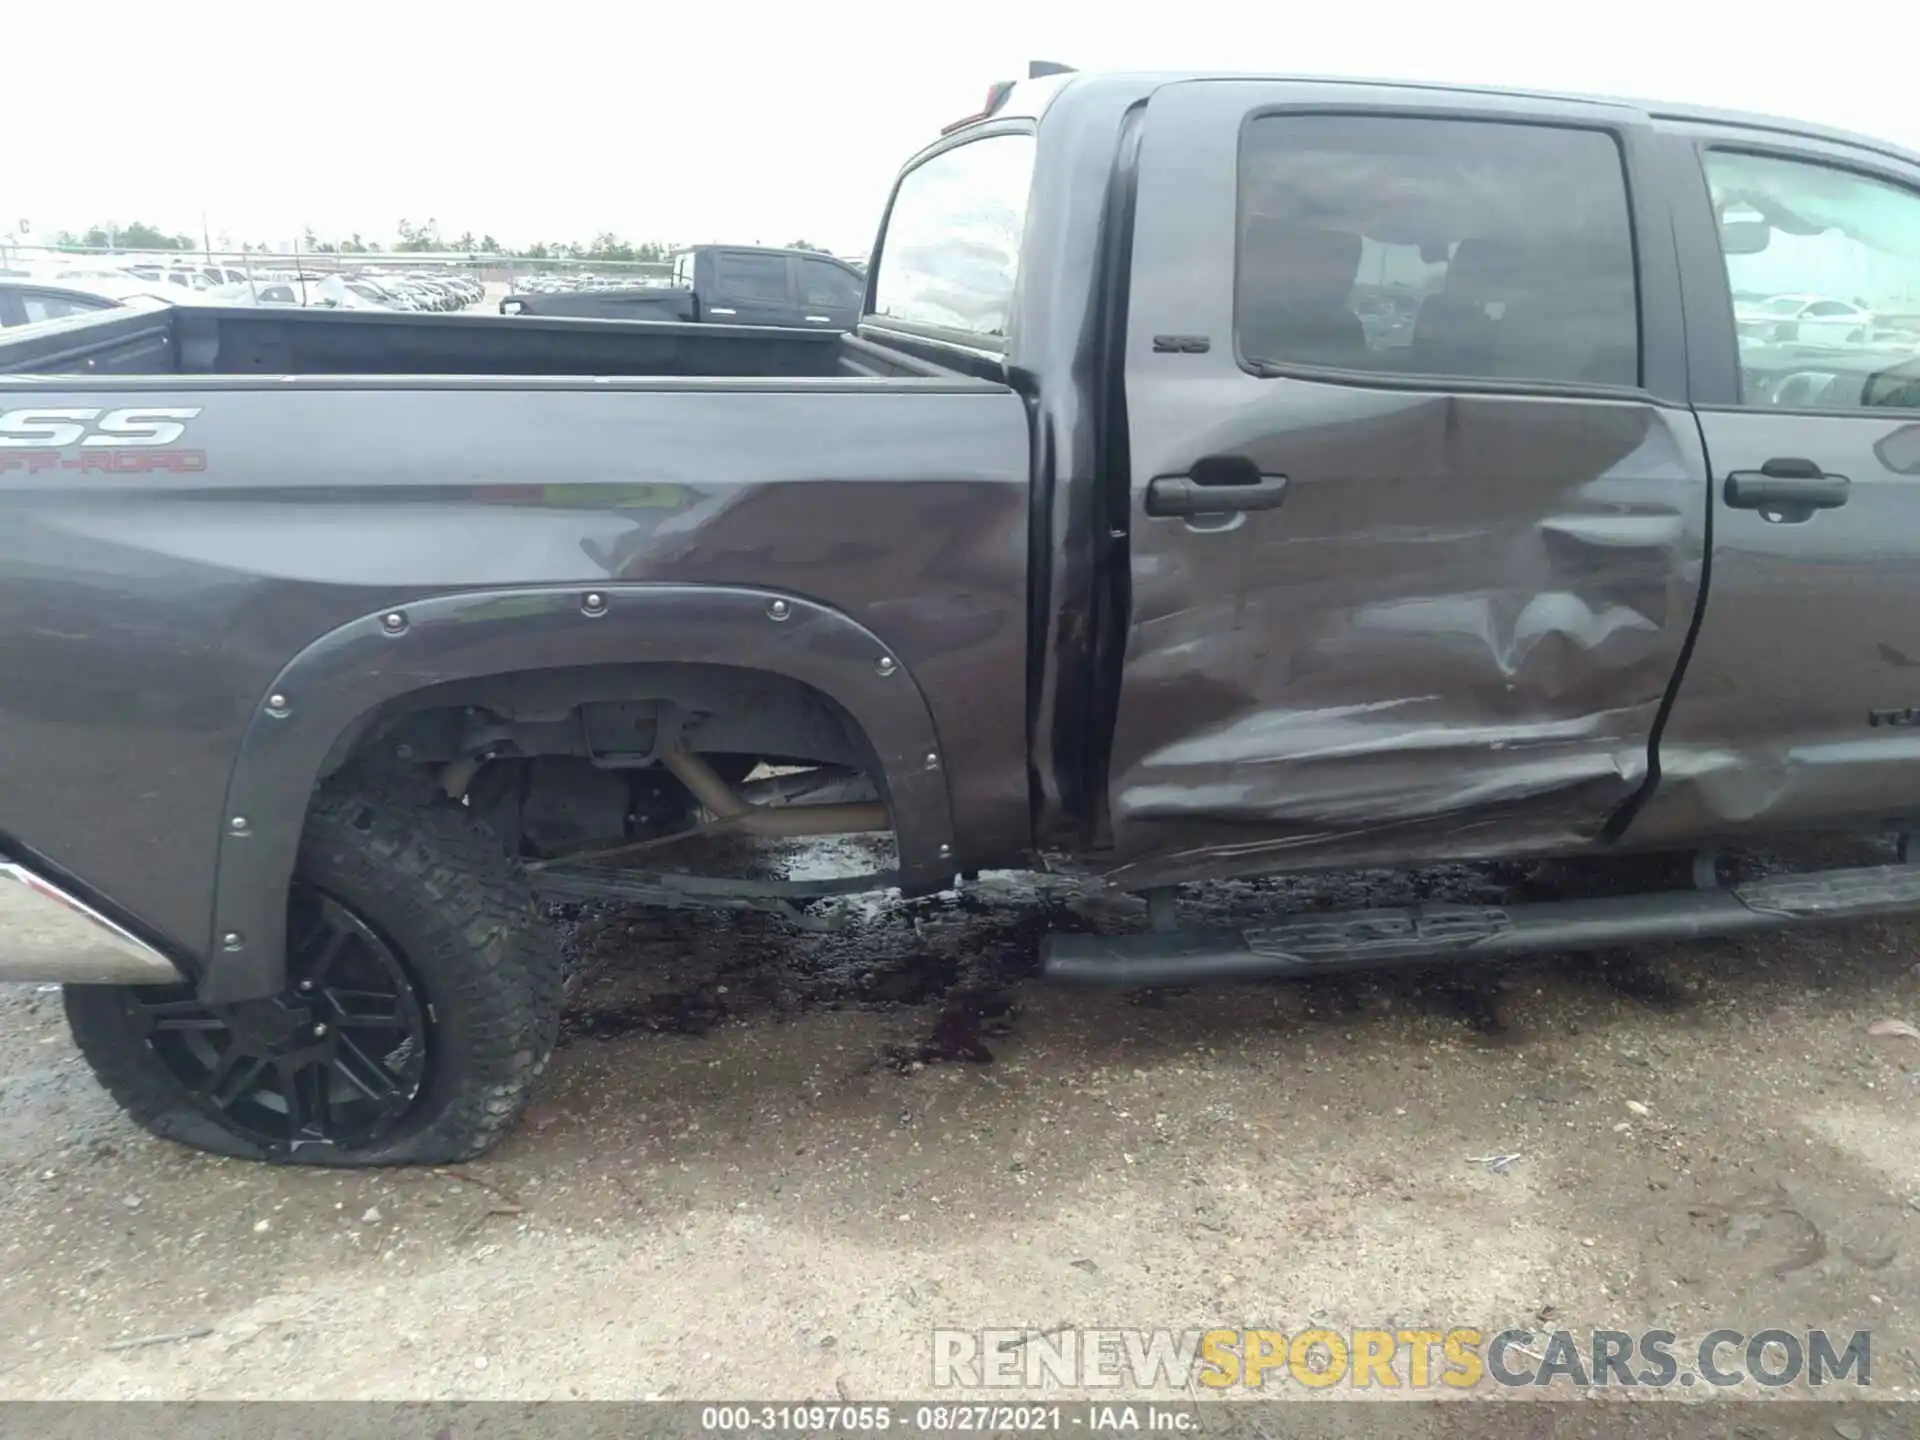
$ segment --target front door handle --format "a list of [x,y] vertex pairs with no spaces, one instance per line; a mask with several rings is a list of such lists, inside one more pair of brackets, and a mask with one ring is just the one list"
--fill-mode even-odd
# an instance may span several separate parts
[[1147,516],[1170,517],[1271,510],[1283,504],[1289,487],[1288,476],[1262,473],[1252,460],[1238,456],[1207,457],[1195,463],[1188,474],[1154,477],[1146,487],[1144,505]]
[[1785,519],[1806,520],[1812,511],[1844,506],[1850,494],[1850,482],[1846,476],[1825,473],[1817,463],[1799,458],[1777,458],[1766,462],[1758,471],[1735,471],[1726,476],[1724,499],[1729,507],[1769,512]]

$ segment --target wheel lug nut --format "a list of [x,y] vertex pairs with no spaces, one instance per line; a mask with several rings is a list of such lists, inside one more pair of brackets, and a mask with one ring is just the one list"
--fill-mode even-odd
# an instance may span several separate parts
[[309,979],[303,979],[298,984],[298,989],[302,992],[311,992],[314,988],[314,982]]
[[324,1023],[314,1024],[312,1031],[313,1035],[317,1038],[326,1035],[328,1028]]

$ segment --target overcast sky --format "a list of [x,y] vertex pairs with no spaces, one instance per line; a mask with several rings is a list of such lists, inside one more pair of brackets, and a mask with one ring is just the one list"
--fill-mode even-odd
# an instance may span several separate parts
[[1712,102],[1834,123],[1920,148],[1920,114],[1888,21],[1862,21],[1852,37],[1818,21],[1819,8],[1612,0],[1604,4],[1401,3],[1397,0],[1189,0],[1135,9],[1087,0],[977,0],[911,7],[900,0],[489,6],[331,0],[316,5],[180,6],[89,0],[0,0],[0,42],[7,54],[0,238],[25,219],[37,234],[135,218],[199,236],[203,209],[214,240],[284,242],[309,224],[324,237],[391,238],[401,217],[520,244],[613,231],[629,239],[780,244],[801,238],[846,254],[866,252],[893,172],[908,154],[977,103],[990,80],[1019,76],[1031,57],[1091,68],[1209,68],[1493,83]]

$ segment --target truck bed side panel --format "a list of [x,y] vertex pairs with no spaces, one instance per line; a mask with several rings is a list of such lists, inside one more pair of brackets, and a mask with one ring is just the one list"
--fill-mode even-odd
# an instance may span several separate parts
[[282,666],[319,636],[378,609],[462,590],[616,582],[743,584],[808,597],[848,614],[886,643],[925,693],[939,734],[964,859],[1007,860],[1028,843],[1024,710],[1028,426],[1013,394],[965,381],[944,392],[923,382],[703,388],[563,386],[318,389],[278,381],[240,390],[227,380],[140,391],[86,384],[0,387],[0,410],[186,411],[177,443],[147,448],[0,447],[0,831],[78,878],[152,928],[193,951],[204,946],[223,795],[240,738]]

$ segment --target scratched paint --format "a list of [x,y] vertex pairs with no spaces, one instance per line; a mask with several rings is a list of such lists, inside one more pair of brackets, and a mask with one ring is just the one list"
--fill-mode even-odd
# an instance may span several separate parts
[[1244,870],[1568,851],[1588,847],[1649,779],[1649,743],[1699,598],[1708,481],[1692,417],[1634,402],[1360,393],[1297,381],[1275,381],[1261,405],[1242,404],[1200,442],[1291,478],[1287,503],[1220,532],[1135,513],[1132,535],[1135,603],[1110,792],[1121,879],[1135,885]]

